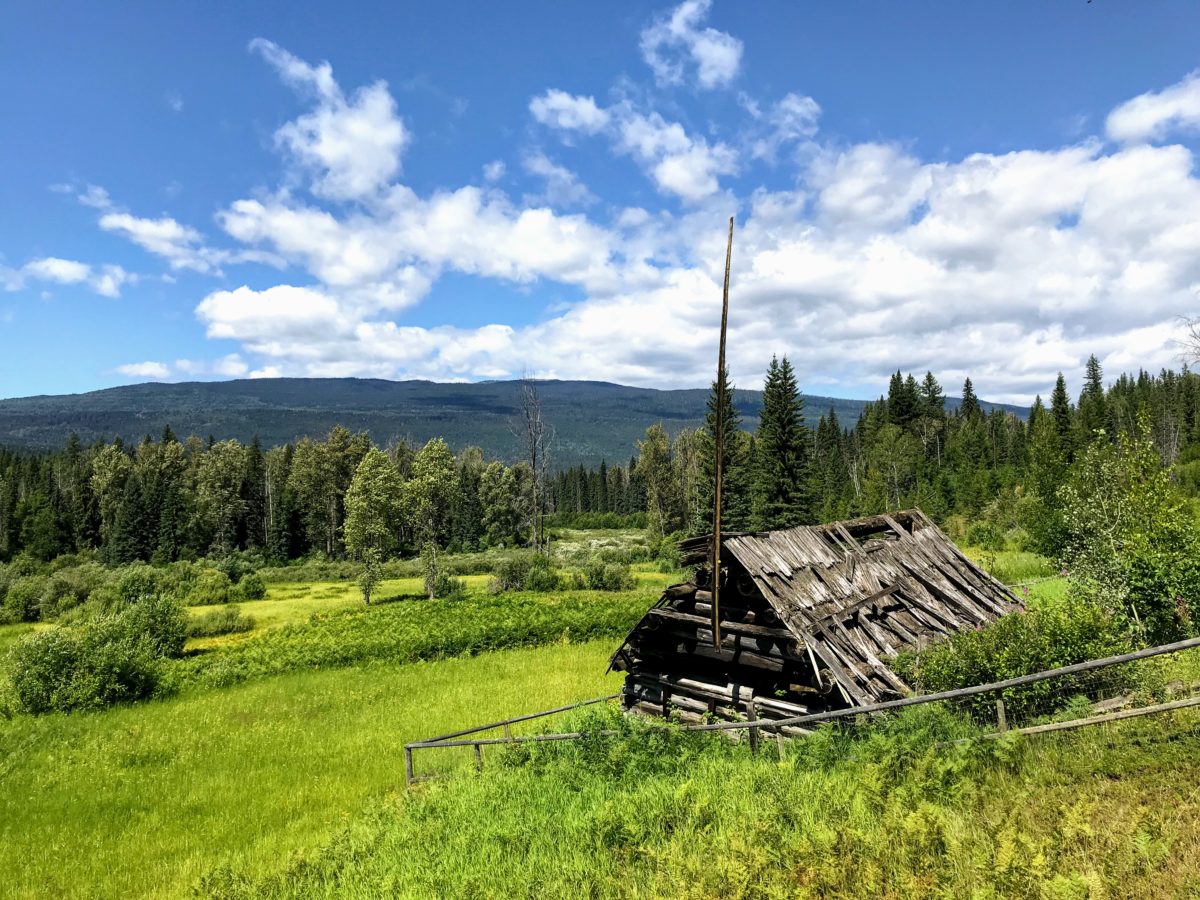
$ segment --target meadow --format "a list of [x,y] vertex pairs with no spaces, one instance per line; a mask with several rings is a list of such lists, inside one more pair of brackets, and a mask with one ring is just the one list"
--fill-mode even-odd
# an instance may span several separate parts
[[[605,674],[611,639],[584,644],[566,644],[404,665],[371,665],[328,671],[297,672],[216,691],[206,691],[89,714],[21,716],[0,725],[0,894],[17,897],[182,896],[204,874],[223,864],[252,875],[264,875],[315,848],[367,802],[404,786],[403,743],[473,723],[615,692],[621,679]],[[431,768],[462,763],[454,756],[421,762]]]
[[[419,577],[389,578],[366,608],[354,582],[271,579],[265,599],[238,604],[256,623],[249,632],[189,640],[184,658],[170,661],[165,698],[93,712],[0,718],[0,884],[14,897],[201,896],[851,896],[1086,896],[1098,884],[1115,897],[1156,882],[1191,889],[1200,840],[1192,827],[1198,741],[1190,725],[1167,736],[1161,726],[1122,726],[1101,739],[1085,736],[944,752],[931,750],[928,728],[917,722],[904,733],[867,736],[861,750],[792,747],[782,759],[728,743],[630,722],[603,708],[553,725],[625,730],[621,739],[541,748],[534,752],[492,750],[480,775],[468,750],[419,753],[419,770],[450,776],[404,790],[403,743],[491,720],[615,692],[622,679],[605,671],[609,652],[665,585],[682,577],[639,562],[633,590],[488,594],[486,574],[465,574],[466,599],[424,601]],[[628,545],[628,534],[579,532],[562,541],[561,552],[580,557]],[[978,557],[1000,578],[1046,573],[1047,565],[1015,553]],[[1033,597],[1056,598],[1066,583],[1056,578],[1032,586]],[[37,626],[0,627],[0,651]],[[193,617],[220,607],[191,607]]]

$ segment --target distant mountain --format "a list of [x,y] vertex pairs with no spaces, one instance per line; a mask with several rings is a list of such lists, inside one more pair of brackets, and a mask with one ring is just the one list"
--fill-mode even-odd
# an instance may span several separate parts
[[[399,438],[418,444],[439,435],[456,448],[477,444],[489,455],[509,460],[519,457],[519,446],[508,425],[519,412],[519,382],[446,383],[347,378],[333,379],[294,378],[130,385],[81,394],[40,396],[0,400],[0,444],[16,448],[58,448],[72,431],[85,443],[117,437],[134,442],[149,434],[157,437],[168,423],[177,434],[248,441],[256,434],[265,446],[287,443],[304,436],[320,437],[337,423],[356,431],[365,430],[380,445]],[[671,434],[702,423],[707,389],[658,390],[587,381],[542,381],[537,383],[545,418],[555,427],[554,464],[558,466],[628,460],[648,425],[661,420]],[[844,425],[853,425],[866,401],[806,395],[806,415],[811,426],[832,407]],[[748,429],[755,426],[762,398],[759,391],[737,390],[734,399]],[[1027,413],[1022,407],[1002,406],[1022,417]],[[960,400],[948,397],[947,408],[956,408]]]

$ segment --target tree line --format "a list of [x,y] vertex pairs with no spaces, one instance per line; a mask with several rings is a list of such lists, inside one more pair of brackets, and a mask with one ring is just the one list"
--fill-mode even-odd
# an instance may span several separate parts
[[162,563],[249,550],[277,563],[318,553],[334,557],[375,545],[390,553],[415,550],[426,544],[462,551],[530,543],[537,516],[534,472],[526,462],[509,465],[485,458],[480,449],[468,446],[456,455],[438,438],[417,449],[401,442],[386,448],[374,447],[365,433],[354,434],[339,425],[322,440],[309,439],[264,450],[258,441],[178,439],[168,427],[156,440],[148,436],[133,447],[117,441],[84,446],[72,435],[61,450],[47,453],[16,453],[0,448],[0,561],[25,553],[45,561],[69,553],[97,550],[106,564],[120,565],[140,560]]
[[[54,453],[17,453],[0,448],[0,561],[25,552],[42,560],[93,549],[113,566],[140,560],[164,562],[252,550],[275,562],[318,554],[359,557],[543,543],[543,513],[644,513],[652,536],[708,532],[712,523],[717,383],[713,383],[704,426],[670,435],[661,424],[650,427],[628,463],[551,470],[552,429],[541,420],[534,393],[521,422],[531,448],[530,460],[512,464],[486,459],[478,448],[451,449],[438,438],[417,449],[401,442],[380,449],[368,437],[337,426],[324,438],[264,449],[258,441],[179,439],[168,429],[133,446],[117,441],[84,446],[73,436]],[[942,524],[957,516],[973,522],[973,542],[987,543],[1021,532],[1033,547],[1052,554],[1062,539],[1057,489],[1084,448],[1134,430],[1141,410],[1161,459],[1188,494],[1200,494],[1200,382],[1186,369],[1123,375],[1107,387],[1095,356],[1088,361],[1081,393],[1072,399],[1061,373],[1045,404],[1040,395],[1024,420],[1000,408],[985,413],[968,378],[958,408],[950,411],[935,375],[893,374],[886,392],[847,427],[831,410],[809,429],[794,372],[786,357],[770,362],[757,429],[742,429],[730,384],[725,392],[724,525],[729,530],[766,530],[918,505]]]
[[[768,530],[917,506],[943,524],[955,518],[970,525],[969,541],[986,545],[1012,540],[1053,556],[1062,548],[1063,528],[1059,489],[1076,459],[1095,442],[1115,443],[1119,435],[1146,430],[1163,464],[1189,496],[1200,494],[1200,378],[1189,370],[1123,375],[1106,388],[1100,364],[1094,355],[1087,362],[1081,393],[1073,399],[1060,372],[1046,403],[1039,394],[1025,419],[997,407],[985,413],[969,378],[963,383],[961,404],[949,411],[943,389],[934,375],[892,374],[886,394],[865,406],[857,421],[847,427],[831,409],[814,428],[805,427],[803,402],[789,360],[772,360],[765,382],[759,423],[753,434],[741,429],[730,386],[725,394],[726,445],[724,449],[723,528],[730,530]],[[717,386],[713,383],[705,426],[670,438],[660,424],[648,428],[635,464],[645,489],[649,527],[657,534],[710,532]]]

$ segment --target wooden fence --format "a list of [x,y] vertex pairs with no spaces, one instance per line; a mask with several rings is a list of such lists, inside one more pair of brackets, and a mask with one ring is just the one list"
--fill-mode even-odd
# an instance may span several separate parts
[[[946,701],[955,702],[990,693],[998,694],[1055,679],[1067,679],[1113,667],[1200,647],[1199,637],[995,682],[946,691],[911,696],[892,701],[796,716],[784,719],[759,720],[751,704],[746,721],[683,725],[677,726],[684,731],[748,732],[750,748],[757,749],[763,732],[779,738],[804,735],[813,726],[861,717],[876,717],[907,707]],[[473,747],[477,766],[482,766],[484,747],[535,742],[571,740],[600,736],[616,736],[616,731],[540,733],[515,736],[511,730],[511,725],[563,713],[590,705],[616,700],[621,694],[614,694],[494,722],[411,743],[404,745],[406,785],[433,776],[417,776],[414,765],[414,751],[459,747]],[[1200,692],[1188,697],[1132,708],[1111,710],[1063,721],[1047,722],[1010,728],[1003,695],[996,699],[996,730],[961,740],[996,738],[1009,733],[1036,734],[1066,730],[1200,706]],[[502,729],[502,736],[488,737],[475,736]]]

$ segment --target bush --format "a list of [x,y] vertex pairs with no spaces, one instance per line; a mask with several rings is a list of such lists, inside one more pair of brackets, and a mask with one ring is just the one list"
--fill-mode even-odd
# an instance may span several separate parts
[[209,611],[199,616],[189,617],[187,624],[188,637],[208,637],[251,631],[256,623],[252,616],[243,614],[237,604],[229,604],[218,609]]
[[4,598],[3,604],[0,608],[0,622],[7,623],[28,622],[37,621],[39,614],[41,597],[48,583],[48,578],[40,575],[28,575],[18,578],[10,584]]
[[[1064,598],[1043,603],[1025,612],[1014,612],[979,630],[959,633],[922,651],[899,656],[895,668],[898,674],[924,691],[937,692],[1008,679],[1129,651],[1133,645],[1127,620],[1113,614],[1078,591],[1070,591]],[[1051,693],[1063,694],[1063,682],[1047,681],[1004,692],[1005,703],[1016,715],[1039,707]],[[995,697],[985,698],[980,703],[991,703]]]
[[158,685],[159,673],[158,661],[148,642],[129,639],[121,627],[105,620],[84,628],[57,627],[31,634],[20,641],[9,654],[8,668],[15,698],[21,709],[34,714],[100,706],[149,697]]
[[188,616],[173,598],[159,595],[142,599],[116,614],[101,621],[104,627],[111,628],[113,637],[146,642],[157,656],[176,657],[181,654],[188,635]]
[[241,600],[253,601],[265,599],[267,593],[266,587],[261,577],[256,572],[251,572],[244,575],[236,586],[235,591]]
[[468,595],[466,583],[462,580],[451,576],[443,571],[439,571],[435,577],[434,592],[434,597],[438,599],[459,600],[465,599]]
[[966,543],[991,551],[1001,551],[1005,549],[1005,543],[1004,534],[998,526],[988,521],[980,521],[971,526],[967,533]]
[[541,554],[516,556],[505,559],[496,567],[495,574],[489,583],[489,591],[496,593],[515,591],[527,591],[544,592],[556,590],[561,585],[561,580],[550,559]]
[[39,599],[39,618],[45,620],[58,617],[87,602],[91,595],[109,579],[110,575],[100,563],[89,561],[68,567],[51,566],[54,571],[47,581],[46,586]]
[[224,572],[213,569],[203,568],[196,576],[189,586],[185,597],[181,598],[186,605],[212,605],[230,602],[233,586],[229,578]]
[[572,577],[575,588],[612,592],[632,589],[636,584],[636,579],[627,563],[616,561],[607,561],[602,557],[595,557],[581,570]]

